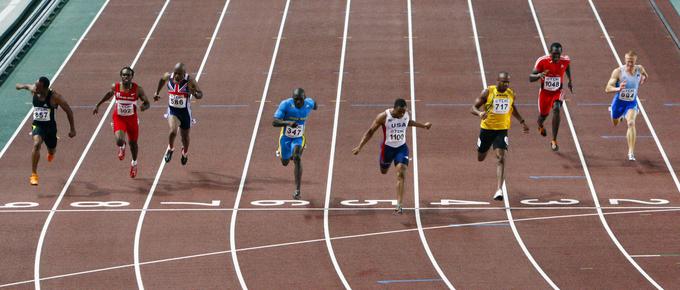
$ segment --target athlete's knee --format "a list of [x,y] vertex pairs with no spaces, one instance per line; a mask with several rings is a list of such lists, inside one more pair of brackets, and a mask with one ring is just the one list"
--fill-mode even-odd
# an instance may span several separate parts
[[119,146],[123,146],[125,144],[125,140],[121,138],[116,138],[116,144]]
[[397,179],[401,181],[404,180],[405,176],[405,168],[403,167],[398,167],[397,174]]
[[478,152],[477,157],[479,158],[477,158],[479,162],[481,162],[485,160],[487,153],[488,152]]
[[500,165],[504,165],[505,161],[505,156],[503,155],[497,155],[497,164]]
[[381,167],[380,170],[381,174],[383,174],[383,175],[388,173],[389,169],[389,167]]
[[635,123],[636,123],[634,118],[628,118],[627,121],[627,126],[630,128],[635,128]]

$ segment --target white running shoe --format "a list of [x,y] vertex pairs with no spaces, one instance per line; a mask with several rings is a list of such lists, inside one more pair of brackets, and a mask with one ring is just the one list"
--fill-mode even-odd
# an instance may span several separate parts
[[628,156],[628,160],[631,161],[636,161],[636,159],[633,153],[629,153]]
[[501,201],[503,200],[503,193],[501,189],[498,189],[495,193],[493,197],[494,200]]

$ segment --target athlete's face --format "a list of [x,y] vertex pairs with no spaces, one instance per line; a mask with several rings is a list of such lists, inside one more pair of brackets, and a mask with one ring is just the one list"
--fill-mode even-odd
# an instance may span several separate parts
[[46,89],[42,82],[38,81],[36,81],[34,85],[36,89],[36,94],[37,96],[41,96],[45,91]]
[[179,82],[183,79],[185,72],[182,70],[174,70],[174,74],[173,79],[174,82]]
[[297,96],[293,96],[294,103],[296,107],[298,109],[303,107],[304,105],[305,96],[295,95]]
[[121,77],[121,81],[126,85],[130,83],[133,77],[132,72],[132,71],[126,69],[122,71],[121,71],[120,75]]
[[632,69],[636,65],[637,57],[638,56],[634,56],[626,55],[625,58],[625,63],[627,67]]
[[397,118],[401,118],[405,113],[406,111],[406,107],[396,106],[393,109],[393,117]]
[[551,57],[553,62],[555,62],[559,61],[562,51],[562,49],[560,48],[552,48],[551,53]]
[[509,76],[505,75],[501,75],[500,77],[499,75],[497,86],[498,90],[502,92],[506,90],[509,86],[510,82],[510,80]]

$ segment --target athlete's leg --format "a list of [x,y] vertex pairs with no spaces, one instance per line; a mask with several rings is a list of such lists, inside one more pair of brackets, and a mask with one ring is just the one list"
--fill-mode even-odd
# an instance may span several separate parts
[[172,149],[174,148],[174,144],[176,136],[177,136],[178,130],[180,124],[180,120],[175,116],[170,114],[168,115],[169,133],[169,148]]
[[188,150],[190,142],[190,128],[188,129],[181,129],[180,127],[180,133],[183,151],[182,153],[185,154],[189,151]]
[[398,163],[396,166],[397,170],[397,184],[396,188],[397,198],[398,208],[400,208],[402,204],[404,191],[404,183],[406,171],[408,165],[402,163]]
[[552,112],[552,133],[553,141],[556,141],[561,119],[561,113],[562,101],[560,100],[556,100],[553,105]]
[[40,159],[40,150],[43,142],[43,138],[40,135],[37,134],[33,135],[33,139],[32,160],[32,173],[37,175],[37,171],[38,163]]
[[301,182],[302,172],[303,172],[301,159],[302,153],[302,148],[300,145],[296,145],[293,150],[293,153],[292,158],[294,162],[295,167],[294,170],[294,176],[295,180],[296,190],[300,191],[301,186]]
[[126,144],[126,135],[125,131],[121,130],[117,130],[119,131],[114,132],[115,141],[117,145],[117,146],[122,147]]
[[635,109],[629,109],[626,114],[626,118],[628,127],[626,136],[628,144],[629,149],[628,151],[629,155],[633,155],[634,153],[635,146],[636,140],[636,130],[635,123],[637,114],[637,110]]
[[501,190],[505,175],[504,176],[505,158],[505,150],[500,148],[495,149],[495,150],[497,161],[497,190]]
[[479,152],[478,150],[478,155],[477,155],[479,163],[480,162],[484,161],[487,155],[488,151],[483,152]]

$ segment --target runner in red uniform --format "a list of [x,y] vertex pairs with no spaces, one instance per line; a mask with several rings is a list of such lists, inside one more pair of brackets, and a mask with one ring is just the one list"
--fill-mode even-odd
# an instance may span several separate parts
[[569,80],[567,86],[573,94],[573,89],[570,68],[570,60],[568,56],[562,54],[562,47],[560,43],[552,43],[550,47],[550,54],[540,57],[536,62],[530,77],[530,82],[534,82],[541,79],[541,86],[538,101],[539,110],[538,127],[539,133],[543,136],[547,136],[543,123],[552,110],[552,133],[551,148],[554,152],[559,150],[557,143],[557,135],[560,124],[560,109],[562,105],[563,97],[563,86],[565,73]]
[[141,110],[144,111],[150,107],[150,103],[146,96],[142,87],[133,82],[134,72],[130,67],[125,67],[120,70],[121,81],[113,84],[111,89],[101,100],[95,107],[92,114],[97,114],[100,105],[115,96],[115,104],[113,112],[113,129],[117,145],[119,146],[118,155],[119,160],[123,160],[125,156],[126,136],[130,144],[130,149],[132,157],[130,172],[130,177],[135,178],[137,174],[138,132],[137,100],[142,100]]

